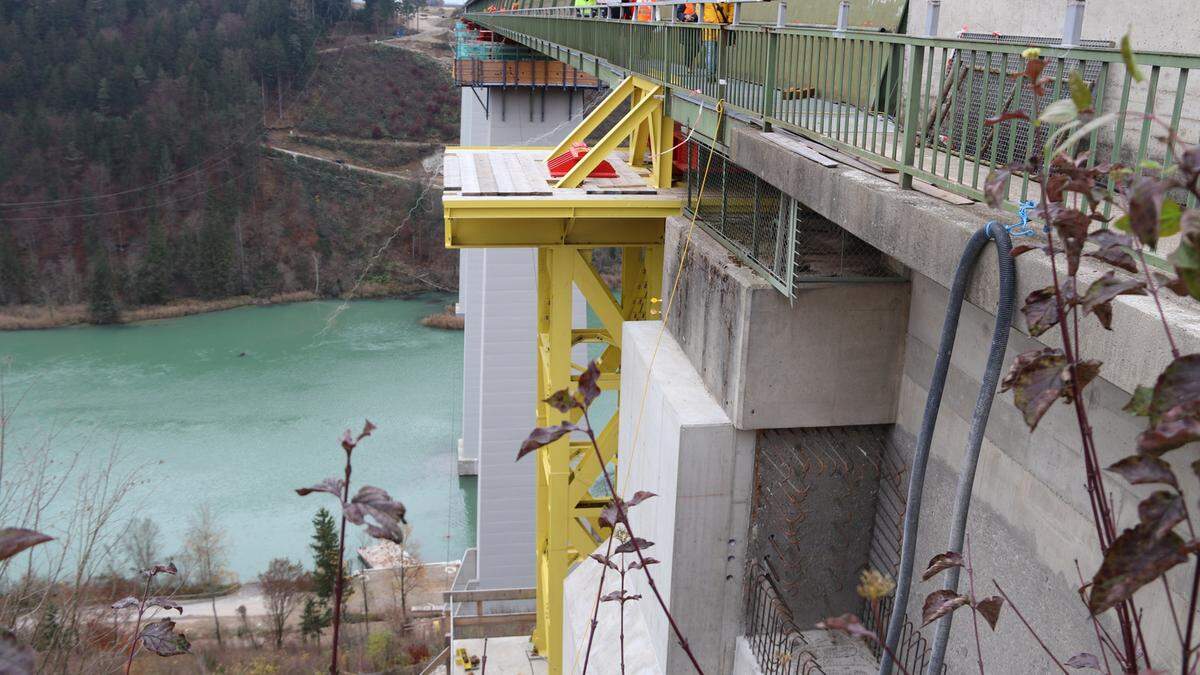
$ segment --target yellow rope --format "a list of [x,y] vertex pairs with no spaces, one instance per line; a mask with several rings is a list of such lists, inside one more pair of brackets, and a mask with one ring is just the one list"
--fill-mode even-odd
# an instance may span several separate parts
[[[699,210],[694,209],[685,237],[678,265],[661,319],[661,323],[647,368],[647,375],[643,389],[631,442],[631,453],[637,453],[637,440],[640,430],[650,380],[649,375],[653,368],[659,348],[663,338],[669,317],[673,308],[679,284],[689,252],[693,233],[695,228]],[[699,188],[700,199],[703,195],[715,150],[715,144],[710,146]],[[724,109],[724,99],[720,99],[716,106],[716,135],[719,135]],[[572,667],[579,662],[579,656],[586,643],[586,635],[576,642]],[[618,490],[625,494],[626,480],[620,480]],[[593,599],[592,613],[595,614],[598,600]]]

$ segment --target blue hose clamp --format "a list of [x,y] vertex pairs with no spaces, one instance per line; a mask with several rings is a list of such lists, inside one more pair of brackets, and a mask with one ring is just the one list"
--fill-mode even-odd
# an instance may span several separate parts
[[[1002,225],[1012,237],[1028,237],[1034,235],[1034,229],[1029,223],[1029,213],[1037,207],[1037,202],[1031,200],[1021,201],[1018,212],[1021,222]],[[998,221],[993,220],[988,222],[985,227],[990,229],[991,225],[1000,225]]]

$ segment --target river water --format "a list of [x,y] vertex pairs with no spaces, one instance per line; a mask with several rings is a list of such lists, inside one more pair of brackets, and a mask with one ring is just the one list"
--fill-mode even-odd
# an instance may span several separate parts
[[[353,301],[330,323],[339,303],[323,302],[257,307],[116,327],[86,327],[0,334],[0,354],[12,359],[4,383],[8,403],[21,398],[9,428],[10,438],[29,447],[53,435],[53,453],[83,450],[83,466],[102,460],[116,444],[128,468],[137,467],[141,480],[125,503],[124,520],[135,512],[152,515],[162,530],[162,551],[167,557],[180,550],[188,516],[200,502],[210,505],[227,534],[229,570],[249,581],[274,557],[289,557],[311,567],[311,518],[319,506],[334,507],[337,502],[326,494],[298,497],[293,490],[341,474],[343,454],[338,442],[342,429],[359,429],[367,417],[380,428],[354,452],[354,483],[380,486],[405,503],[422,558],[432,561],[457,558],[475,539],[474,485],[456,477],[454,453],[461,402],[462,333],[421,327],[420,317],[440,310],[449,298],[431,295],[418,300]],[[52,542],[44,547],[46,556],[64,555]],[[348,546],[361,543],[357,532],[347,537]],[[55,535],[53,522],[41,529]]]

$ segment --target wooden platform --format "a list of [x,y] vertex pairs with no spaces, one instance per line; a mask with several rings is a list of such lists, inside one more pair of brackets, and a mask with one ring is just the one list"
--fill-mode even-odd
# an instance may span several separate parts
[[546,163],[550,148],[448,148],[445,153],[443,206],[446,220],[447,247],[497,246],[533,246],[565,243],[586,246],[661,244],[665,219],[682,213],[681,189],[655,189],[650,183],[648,168],[631,167],[622,155],[607,158],[618,174],[616,178],[587,178],[576,188],[556,188],[557,178],[551,178]]
[[545,86],[591,88],[598,88],[601,82],[595,76],[576,69],[562,62],[551,60],[502,60],[456,59],[454,63],[454,79],[459,85],[501,87],[514,86]]

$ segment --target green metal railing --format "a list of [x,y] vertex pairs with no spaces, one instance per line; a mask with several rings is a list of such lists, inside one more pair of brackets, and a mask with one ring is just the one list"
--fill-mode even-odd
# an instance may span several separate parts
[[[789,130],[898,174],[901,185],[909,188],[916,179],[978,201],[989,169],[1029,155],[1058,127],[1046,125],[1033,132],[1027,123],[1013,120],[991,125],[984,122],[1002,111],[1033,108],[1028,86],[1015,91],[1016,74],[1024,69],[1022,44],[956,39],[938,39],[867,31],[755,25],[714,26],[669,22],[634,22],[575,16],[569,7],[501,13],[469,14],[468,18],[528,47],[596,69],[605,64],[662,83],[684,97],[713,103],[724,99],[727,109],[762,124]],[[1090,161],[1120,161],[1150,172],[1156,163],[1165,164],[1173,149],[1159,139],[1152,117],[1181,130],[1183,137],[1194,142],[1200,125],[1200,97],[1187,98],[1189,70],[1200,67],[1200,56],[1143,52],[1136,57],[1148,77],[1142,83],[1134,80],[1116,49],[1088,47],[1041,47],[1052,83],[1040,106],[1068,96],[1067,76],[1078,69],[1093,90],[1097,113],[1120,112],[1114,126],[1094,131],[1084,142],[1091,151]],[[1036,183],[1022,176],[1012,180],[1008,194],[1010,205],[1040,197]],[[663,5],[660,16],[669,16],[671,8]]]

